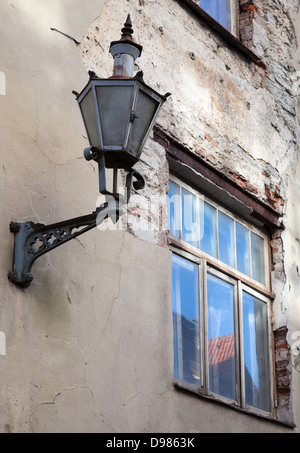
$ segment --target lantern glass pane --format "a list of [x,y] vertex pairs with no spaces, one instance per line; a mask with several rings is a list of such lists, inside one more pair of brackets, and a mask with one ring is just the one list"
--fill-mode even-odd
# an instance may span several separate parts
[[158,102],[154,99],[141,90],[140,89],[138,96],[135,112],[136,117],[133,123],[131,136],[130,138],[128,147],[130,152],[134,155],[137,155],[149,128],[158,106]]
[[97,120],[94,101],[93,90],[91,89],[82,100],[80,104],[81,109],[85,124],[89,140],[91,146],[100,146],[97,124]]
[[120,86],[114,85],[116,86],[99,86],[96,88],[99,110],[102,133],[104,147],[107,146],[118,146],[122,147],[125,140],[127,126],[129,122],[131,108],[133,89],[133,85],[129,86],[124,85]]

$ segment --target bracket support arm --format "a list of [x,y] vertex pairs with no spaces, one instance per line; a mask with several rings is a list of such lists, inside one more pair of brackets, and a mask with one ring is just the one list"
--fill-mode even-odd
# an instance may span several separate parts
[[96,211],[89,215],[80,217],[49,225],[36,224],[32,222],[18,223],[12,222],[10,225],[10,230],[15,236],[13,265],[13,269],[8,275],[9,280],[16,285],[23,288],[29,287],[34,277],[31,272],[32,266],[37,259],[43,255],[73,239],[79,236],[101,224],[106,218],[111,217],[115,223],[119,218],[119,207],[116,201],[112,200],[110,203],[106,203],[98,208]]

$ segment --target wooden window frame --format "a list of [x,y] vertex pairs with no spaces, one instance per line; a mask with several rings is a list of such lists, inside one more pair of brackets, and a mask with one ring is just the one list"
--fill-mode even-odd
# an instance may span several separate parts
[[[231,406],[245,412],[273,420],[276,420],[275,415],[276,408],[275,383],[274,344],[272,325],[272,304],[273,294],[270,290],[270,277],[266,281],[266,285],[259,284],[252,279],[248,279],[237,270],[208,255],[177,237],[169,235],[169,248],[173,253],[198,265],[199,297],[199,315],[200,323],[199,328],[200,336],[199,341],[200,385],[198,386],[186,383],[179,379],[174,379],[174,385],[202,396]],[[207,325],[207,274],[213,275],[230,284],[234,287],[234,297],[235,353],[235,365],[236,399],[232,400],[209,390],[208,338]],[[243,340],[243,291],[267,304],[269,376],[269,386],[271,406],[270,412],[245,404],[245,386]],[[204,196],[204,201],[208,202],[221,212],[243,225],[264,239],[265,257],[270,254],[265,252],[270,249],[267,235],[255,227],[251,226],[243,220],[217,203]],[[195,195],[203,195],[171,174],[169,179]],[[266,270],[270,276],[270,263],[268,259],[265,263]]]
[[[198,395],[230,406],[250,414],[273,420],[275,420],[276,405],[275,390],[274,344],[272,332],[272,316],[271,299],[267,297],[233,277],[228,276],[221,271],[210,266],[205,259],[200,259],[190,252],[170,246],[170,250],[174,253],[198,265],[199,279],[199,313],[200,322],[199,329],[200,335],[199,344],[200,382],[199,386],[187,383],[179,379],[174,379],[173,383],[177,387],[189,391]],[[235,350],[235,368],[236,398],[233,400],[213,392],[209,390],[208,338],[207,329],[207,274],[213,275],[234,286],[234,298]],[[242,292],[245,291],[263,302],[267,304],[268,318],[268,335],[269,385],[271,408],[270,412],[246,404],[245,399],[245,384],[244,367],[243,342],[244,338],[243,333],[243,308],[242,310],[243,299]]]

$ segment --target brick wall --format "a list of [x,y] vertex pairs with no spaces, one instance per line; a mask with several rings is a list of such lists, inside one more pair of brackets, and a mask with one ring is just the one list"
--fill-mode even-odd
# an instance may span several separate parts
[[[278,412],[279,418],[285,419],[281,412],[288,412],[290,407],[291,385],[291,360],[290,349],[287,338],[288,330],[286,326],[279,328],[274,331],[275,359],[275,371],[276,395],[278,407]],[[272,234],[272,240],[270,241],[272,260],[272,270],[278,275],[285,278],[284,253],[284,243],[282,237],[282,231],[278,231]]]
[[253,0],[240,0],[239,3],[240,7],[239,18],[239,36],[242,43],[247,47],[252,48],[253,44],[253,34],[254,30],[253,21],[256,16],[259,15],[259,11]]
[[290,402],[291,388],[290,358],[290,349],[287,340],[287,335],[288,331],[286,327],[282,327],[274,332],[275,344],[275,360],[276,382],[276,391],[277,395],[278,411],[288,410]]

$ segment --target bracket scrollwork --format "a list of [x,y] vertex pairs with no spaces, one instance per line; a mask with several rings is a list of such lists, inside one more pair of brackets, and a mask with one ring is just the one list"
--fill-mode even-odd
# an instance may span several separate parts
[[[36,224],[32,222],[20,223],[11,223],[10,230],[15,236],[14,256],[13,269],[8,275],[10,281],[20,287],[26,288],[31,284],[33,277],[31,270],[33,264],[38,258],[56,248],[86,232],[97,226],[99,222],[99,214],[102,213],[103,220],[108,217],[109,213],[107,205],[103,205],[93,213],[87,216],[80,217],[59,223],[46,226],[41,224]],[[117,210],[114,208],[114,215]]]

